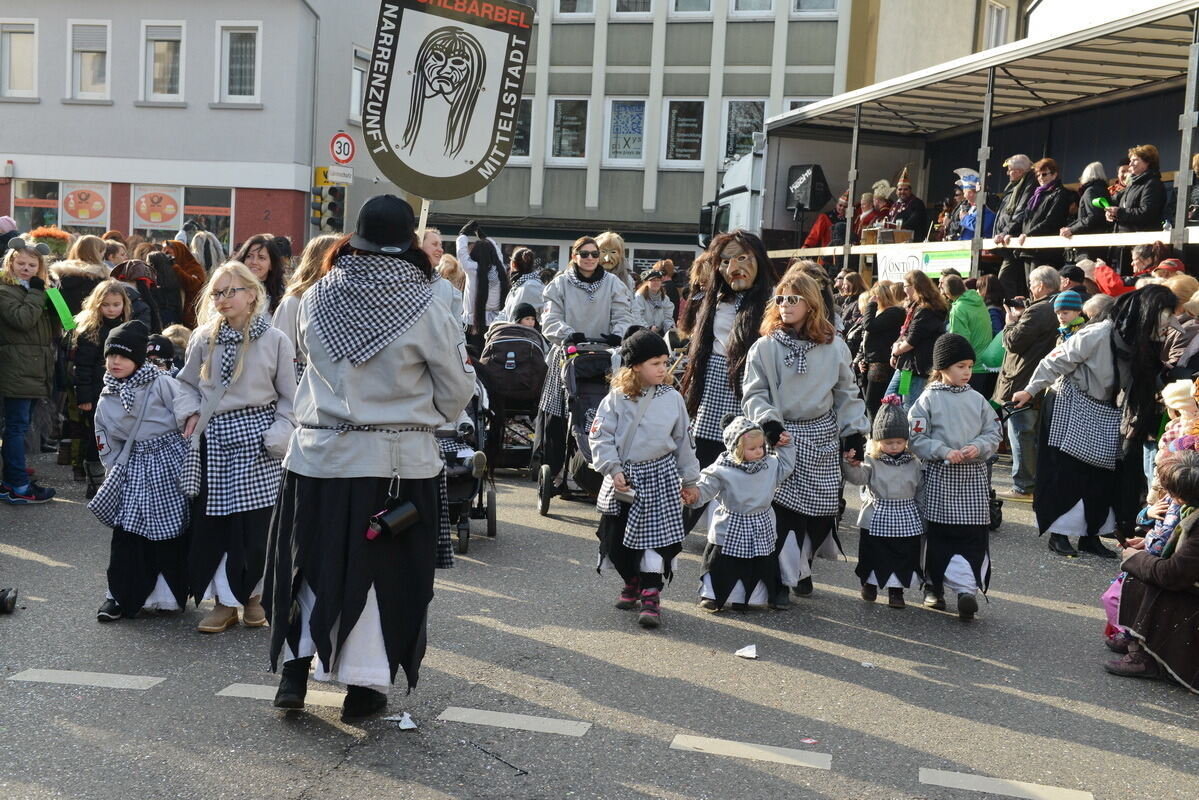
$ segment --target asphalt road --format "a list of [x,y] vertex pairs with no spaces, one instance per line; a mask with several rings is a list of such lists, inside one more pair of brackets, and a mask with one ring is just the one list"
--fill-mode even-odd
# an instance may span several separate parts
[[[82,504],[82,488],[46,456],[37,462],[46,484],[60,487],[60,500],[42,507],[0,507],[0,585],[18,584],[23,595],[16,615],[0,618],[0,799],[55,798],[727,798],[948,799],[1010,796],[1060,800],[1199,797],[1199,698],[1171,684],[1109,677],[1103,670],[1101,594],[1115,572],[1111,562],[1054,557],[1034,532],[1028,507],[1007,505],[1005,526],[993,538],[994,575],[990,597],[973,623],[921,608],[915,590],[903,612],[861,602],[852,570],[857,529],[841,528],[849,561],[816,563],[817,592],[785,612],[707,615],[695,605],[701,538],[689,537],[678,577],[664,594],[662,630],[642,631],[631,613],[613,609],[619,581],[595,575],[594,509],[555,500],[549,519],[536,516],[534,486],[510,472],[499,481],[499,538],[476,536],[453,570],[440,573],[430,619],[430,647],[417,692],[392,691],[390,713],[410,712],[416,731],[383,719],[345,726],[332,705],[284,715],[263,699],[217,695],[235,683],[274,688],[266,666],[268,631],[240,628],[212,637],[193,631],[202,611],[101,625],[93,616],[103,597],[108,536]],[[68,677],[102,684],[141,675],[155,679],[147,689],[12,680],[33,669],[104,674]],[[507,725],[574,729],[565,734],[477,724],[480,711]],[[729,740],[742,746],[699,742],[700,751],[671,748],[693,741],[679,736]],[[758,660],[737,658],[733,651],[756,644]],[[994,789],[992,795],[942,784]],[[979,784],[979,775],[1008,782]]]

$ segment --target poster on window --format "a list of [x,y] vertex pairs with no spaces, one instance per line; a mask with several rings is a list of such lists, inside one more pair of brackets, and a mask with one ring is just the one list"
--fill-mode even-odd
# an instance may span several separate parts
[[645,116],[645,103],[641,101],[613,101],[611,105],[609,151],[608,155],[610,159],[640,160],[642,156],[643,136]]
[[180,227],[181,214],[183,206],[182,187],[174,186],[154,186],[134,185],[133,190],[134,227],[141,227],[173,230]]
[[472,195],[492,181],[507,162],[513,146],[534,18],[533,7],[508,0],[384,0],[380,6],[366,89],[362,125],[367,148],[378,168],[396,185],[423,198],[446,200]]
[[752,151],[753,133],[764,130],[764,103],[757,101],[731,101],[729,104],[725,151],[724,158],[729,159]]
[[666,144],[666,159],[670,161],[702,161],[704,110],[704,101],[669,102]]
[[109,210],[109,197],[110,185],[106,183],[80,183],[62,182],[61,219],[63,226],[85,226],[101,228],[108,228]]
[[588,100],[558,100],[553,102],[553,126],[551,138],[551,156],[555,158],[584,158],[586,154],[587,120]]

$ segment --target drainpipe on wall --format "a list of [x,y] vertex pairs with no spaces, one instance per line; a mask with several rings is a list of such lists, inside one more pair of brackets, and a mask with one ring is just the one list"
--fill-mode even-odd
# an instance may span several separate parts
[[[311,114],[309,152],[309,178],[310,182],[315,168],[315,149],[317,118],[318,73],[320,42],[321,17],[309,0],[300,0],[312,16],[314,20],[314,35],[313,58],[311,88]],[[306,235],[310,231],[311,223],[305,210],[305,219],[304,228]],[[304,204],[304,210],[308,207],[307,199]]]

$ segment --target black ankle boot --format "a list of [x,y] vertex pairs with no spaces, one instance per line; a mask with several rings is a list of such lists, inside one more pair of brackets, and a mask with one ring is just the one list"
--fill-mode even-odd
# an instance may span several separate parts
[[1097,556],[1106,559],[1114,559],[1119,558],[1117,554],[1102,544],[1099,536],[1084,536],[1079,538],[1078,551]]
[[292,710],[298,710],[304,708],[304,700],[306,695],[309,670],[312,660],[312,656],[285,662],[281,671],[281,677],[279,687],[274,702],[274,707]]
[[1058,554],[1069,557],[1077,557],[1078,553],[1071,544],[1068,537],[1061,534],[1051,533],[1048,543],[1048,548],[1052,551]]
[[365,718],[380,712],[386,708],[388,699],[387,695],[364,686],[349,685],[347,694],[342,707],[341,721],[347,722]]

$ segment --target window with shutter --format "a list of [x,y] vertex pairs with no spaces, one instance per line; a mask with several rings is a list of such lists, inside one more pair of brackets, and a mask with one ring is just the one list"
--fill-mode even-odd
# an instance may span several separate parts
[[109,28],[108,24],[90,23],[71,23],[72,63],[72,96],[78,99],[108,99],[109,92],[108,77],[108,62]]
[[145,98],[152,101],[180,101],[183,97],[182,81],[183,59],[183,28],[182,24],[148,23],[144,25],[145,51],[144,59],[145,71]]

